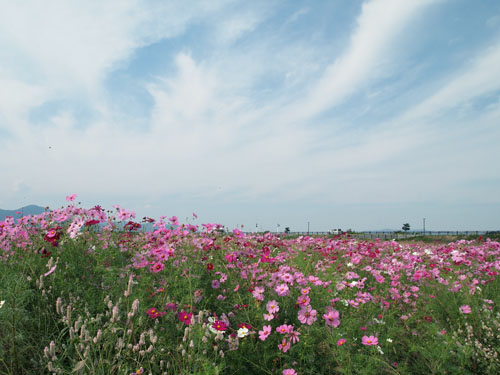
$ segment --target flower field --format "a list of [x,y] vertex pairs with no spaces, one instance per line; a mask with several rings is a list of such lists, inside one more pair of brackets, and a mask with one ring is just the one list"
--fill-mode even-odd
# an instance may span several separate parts
[[[270,234],[246,234],[236,230],[225,234],[217,224],[181,224],[176,217],[136,220],[134,213],[117,206],[107,211],[99,206],[87,209],[73,205],[74,196],[69,196],[70,205],[37,216],[0,222],[0,374],[289,374],[500,374],[500,322],[499,301],[500,243],[492,240],[458,241],[446,244],[400,243],[393,241],[361,241],[346,237],[290,237]],[[147,232],[141,227],[147,221],[154,229]]]

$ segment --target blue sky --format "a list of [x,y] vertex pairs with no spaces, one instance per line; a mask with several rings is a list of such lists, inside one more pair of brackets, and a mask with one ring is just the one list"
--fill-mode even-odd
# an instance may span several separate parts
[[76,193],[84,206],[118,204],[143,216],[176,215],[183,220],[196,211],[200,222],[219,222],[231,228],[243,224],[246,230],[288,228],[295,231],[310,229],[320,231],[335,228],[362,230],[400,227],[407,222],[417,230],[425,217],[427,230],[500,230],[500,2],[495,0],[247,1],[88,1],[16,2],[0,0],[0,172],[0,208],[12,209],[29,204],[61,206],[67,194]]

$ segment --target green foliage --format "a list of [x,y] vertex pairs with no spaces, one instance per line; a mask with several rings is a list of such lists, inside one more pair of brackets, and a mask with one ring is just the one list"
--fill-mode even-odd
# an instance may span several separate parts
[[[347,301],[356,301],[361,290],[352,286],[337,290],[336,286],[351,269],[338,254],[334,255],[320,246],[312,246],[306,250],[267,241],[270,258],[282,257],[288,268],[329,281],[329,285],[312,287],[308,295],[317,310],[318,320],[313,325],[299,324],[297,320],[299,289],[291,288],[290,295],[279,297],[269,287],[262,302],[248,293],[258,284],[250,272],[243,277],[238,262],[253,264],[263,274],[276,272],[278,264],[259,262],[251,252],[245,253],[231,236],[213,235],[210,249],[201,250],[190,241],[176,237],[176,257],[164,263],[164,269],[155,274],[148,267],[132,268],[134,249],[142,248],[141,237],[127,237],[131,246],[123,246],[124,233],[113,233],[102,249],[96,233],[89,231],[73,240],[63,238],[59,246],[52,248],[50,257],[28,249],[15,248],[12,255],[0,264],[0,299],[6,302],[0,309],[0,374],[40,374],[48,372],[62,374],[130,374],[142,368],[154,374],[264,374],[281,375],[284,368],[296,368],[300,375],[335,374],[495,374],[500,372],[497,354],[500,350],[500,316],[495,304],[484,301],[495,300],[500,293],[498,279],[483,283],[474,295],[464,288],[449,292],[456,281],[452,272],[442,271],[452,285],[436,283],[424,278],[417,285],[411,271],[396,281],[408,288],[405,303],[390,300],[387,307],[383,308],[381,295],[389,295],[390,281],[377,284],[365,266],[357,268],[359,280],[366,278],[375,285],[371,302],[352,307]],[[280,324],[293,324],[300,334],[300,340],[285,351],[277,350],[281,337],[275,332],[264,341],[259,339],[258,331],[269,322],[264,319],[265,302],[275,298],[281,308],[272,323],[273,330]],[[208,320],[228,316],[232,324],[224,336],[209,330]],[[328,305],[340,310],[340,326],[327,327],[321,317]],[[376,335],[380,341],[378,346],[361,345],[363,335]],[[180,310],[194,312],[190,326],[184,324],[177,315]],[[238,324],[249,324],[252,328],[247,336],[237,337]],[[154,319],[145,314],[151,307],[165,313]],[[475,314],[462,314],[459,309],[464,305],[470,306]],[[226,256],[238,253],[236,261],[228,262]],[[177,311],[165,309],[169,303],[175,303]],[[33,246],[38,249],[44,242],[39,238]],[[334,268],[325,267],[330,261]]]

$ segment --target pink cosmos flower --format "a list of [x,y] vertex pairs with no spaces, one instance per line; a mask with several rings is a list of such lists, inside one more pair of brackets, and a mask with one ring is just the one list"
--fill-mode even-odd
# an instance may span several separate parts
[[289,331],[288,336],[291,342],[295,344],[296,343],[300,341],[299,337],[301,333],[292,329],[292,330]]
[[73,194],[66,196],[66,201],[74,201],[77,196],[77,194]]
[[263,316],[265,320],[269,321],[273,320],[275,316],[273,315],[275,314],[265,314],[264,312]]
[[293,327],[292,325],[282,324],[276,328],[276,332],[283,334],[289,333],[292,329],[293,331]]
[[289,288],[287,284],[282,283],[282,284],[277,285],[274,289],[278,295],[279,296],[285,296],[289,294]]
[[225,254],[225,258],[228,262],[229,263],[235,262],[237,260],[237,256],[232,252],[230,253],[226,255]]
[[471,312],[471,307],[468,305],[463,305],[460,307],[460,311],[464,314],[470,314]]
[[283,338],[281,343],[279,344],[278,345],[279,350],[283,351],[285,353],[289,350],[291,346],[290,342],[285,339],[287,338]]
[[160,262],[156,263],[150,267],[150,272],[155,273],[157,273],[163,270],[164,268],[164,264]]
[[272,329],[271,330],[271,325],[266,325],[268,326],[263,326],[263,329],[259,331],[259,338],[261,341],[265,341],[270,334]]
[[302,295],[306,295],[309,294],[309,293],[311,289],[310,287],[305,287],[307,288],[301,288],[300,292],[301,292]]
[[217,280],[213,280],[211,284],[213,289],[218,289],[220,286],[220,282]]
[[323,315],[323,319],[325,319],[325,323],[329,326],[338,327],[340,323],[339,316],[339,312],[331,307],[329,306],[328,305],[326,312],[327,313]]
[[378,345],[378,338],[374,336],[363,336],[362,339],[362,344],[365,345],[369,346],[373,345]]
[[252,292],[253,297],[259,301],[263,301],[264,299],[264,291],[265,291],[264,287],[258,286],[256,286],[254,290]]
[[346,343],[346,339],[342,338],[337,341],[337,346],[341,346],[345,344]]
[[312,309],[311,305],[308,305],[301,308],[298,313],[298,318],[301,323],[305,324],[310,325],[317,320],[317,311],[313,309]]
[[298,375],[298,373],[294,370],[296,369],[284,369],[282,373],[282,375]]
[[266,306],[267,311],[271,314],[277,313],[279,310],[279,306],[277,301],[273,300],[267,303]]
[[302,295],[297,298],[297,303],[301,306],[305,306],[310,304],[310,297],[307,295]]

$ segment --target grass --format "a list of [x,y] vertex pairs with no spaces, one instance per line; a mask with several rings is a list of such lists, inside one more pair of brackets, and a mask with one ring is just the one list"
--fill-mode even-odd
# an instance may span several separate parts
[[[227,234],[212,232],[210,226],[199,232],[195,227],[157,222],[153,232],[119,230],[112,213],[94,209],[87,210],[69,206],[18,222],[0,222],[0,301],[5,301],[0,309],[0,374],[7,374],[147,374],[403,374],[497,374],[500,370],[500,316],[498,308],[500,243],[482,238],[443,243],[419,241],[363,241],[345,238],[311,237],[281,238],[271,234],[244,235],[238,232]],[[97,218],[108,226],[102,230],[84,224]],[[270,314],[270,302],[279,305],[279,311]],[[133,217],[132,213],[117,208],[118,215]],[[364,344],[369,336],[379,341],[371,345]],[[269,326],[271,332],[266,336],[263,331]]]

